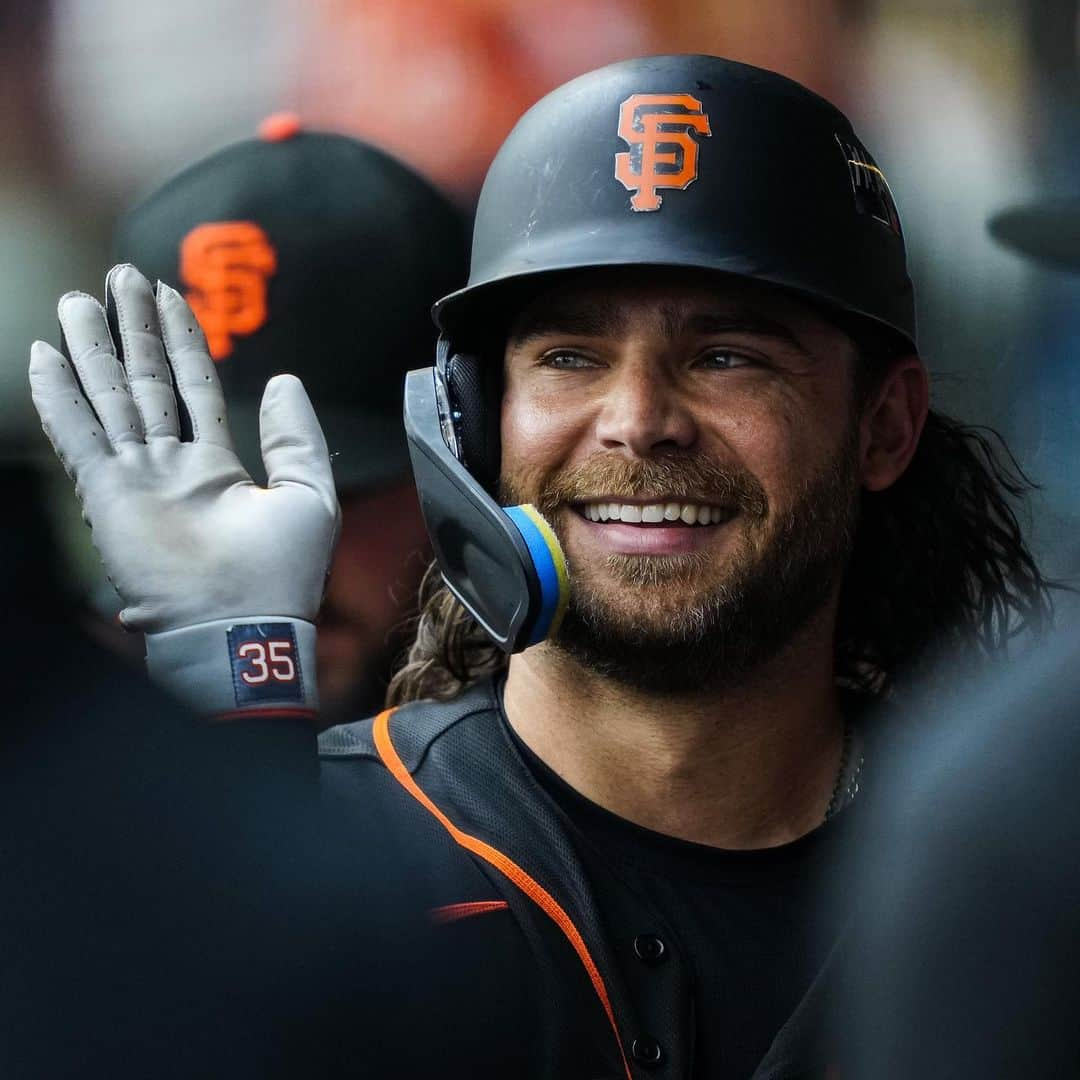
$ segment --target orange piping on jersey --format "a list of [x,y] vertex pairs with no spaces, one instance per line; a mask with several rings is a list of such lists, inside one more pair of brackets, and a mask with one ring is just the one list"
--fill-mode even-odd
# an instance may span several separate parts
[[545,912],[556,924],[574,949],[586,971],[612,1028],[628,1080],[633,1080],[604,981],[578,929],[554,897],[507,855],[485,842],[458,829],[419,787],[396,752],[389,733],[389,718],[395,710],[391,709],[380,713],[374,722],[373,735],[377,751],[385,766],[402,787],[439,821],[457,844],[495,867]]
[[431,920],[440,926],[475,916],[508,909],[508,902],[504,900],[493,900],[491,901],[478,901],[454,903],[433,908],[429,913]]

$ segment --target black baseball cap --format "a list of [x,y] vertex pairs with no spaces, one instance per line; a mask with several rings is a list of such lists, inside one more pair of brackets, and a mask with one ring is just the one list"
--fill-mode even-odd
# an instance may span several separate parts
[[258,138],[238,142],[183,170],[127,213],[115,232],[114,256],[175,287],[188,298],[205,331],[224,386],[236,450],[257,480],[264,477],[258,449],[258,407],[265,381],[275,373],[291,371],[304,381],[326,434],[339,490],[387,486],[411,476],[401,416],[404,374],[429,363],[436,335],[429,312],[434,300],[464,283],[467,264],[466,225],[459,211],[421,176],[377,148],[341,134],[305,132],[292,114],[276,114],[261,125]]

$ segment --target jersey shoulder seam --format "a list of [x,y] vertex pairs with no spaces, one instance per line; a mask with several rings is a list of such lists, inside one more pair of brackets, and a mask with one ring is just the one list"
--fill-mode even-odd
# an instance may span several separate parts
[[[320,734],[318,741],[319,758],[324,760],[367,759],[381,761],[374,744],[373,731],[375,716],[362,720],[335,726]],[[428,738],[408,770],[414,774],[420,767],[434,743],[463,721],[489,711],[493,707],[489,701],[475,704],[449,719]],[[417,702],[415,707],[452,707],[454,702],[444,703]],[[398,715],[414,706],[408,705],[397,710]]]

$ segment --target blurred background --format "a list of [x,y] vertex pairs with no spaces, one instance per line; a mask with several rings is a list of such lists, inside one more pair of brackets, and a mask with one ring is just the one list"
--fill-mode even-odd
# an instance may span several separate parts
[[38,461],[53,479],[48,509],[64,540],[64,571],[79,593],[93,591],[101,573],[65,478],[58,475],[29,404],[25,372],[29,342],[37,336],[56,343],[55,300],[68,289],[100,293],[116,217],[189,162],[253,133],[267,113],[295,110],[306,127],[352,134],[380,146],[426,175],[468,215],[490,158],[518,116],[543,93],[581,72],[632,54],[707,51],[781,71],[814,88],[844,109],[887,173],[900,208],[918,299],[922,350],[934,375],[937,407],[1000,430],[1031,477],[1043,486],[1034,504],[1035,543],[1050,573],[1069,576],[1080,570],[1080,486],[1075,482],[1080,441],[1080,275],[1016,253],[991,236],[987,220],[1005,208],[1047,198],[1080,196],[1080,26],[1077,0],[550,0],[186,0],[185,4],[150,4],[127,0],[4,0],[0,13],[0,423],[5,459]]

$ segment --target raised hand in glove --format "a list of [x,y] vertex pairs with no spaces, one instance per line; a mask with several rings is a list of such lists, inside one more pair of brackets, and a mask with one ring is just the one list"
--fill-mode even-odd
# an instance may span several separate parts
[[133,266],[116,266],[106,278],[106,309],[86,294],[67,293],[58,304],[64,354],[39,341],[31,347],[31,391],[45,431],[72,480],[104,565],[124,604],[120,618],[127,628],[146,631],[150,672],[206,712],[263,711],[304,713],[315,710],[314,627],[340,519],[326,444],[306,392],[295,376],[277,375],[266,384],[260,415],[261,446],[269,487],[255,485],[233,451],[221,387],[201,329],[183,296],[162,283],[154,290]]

